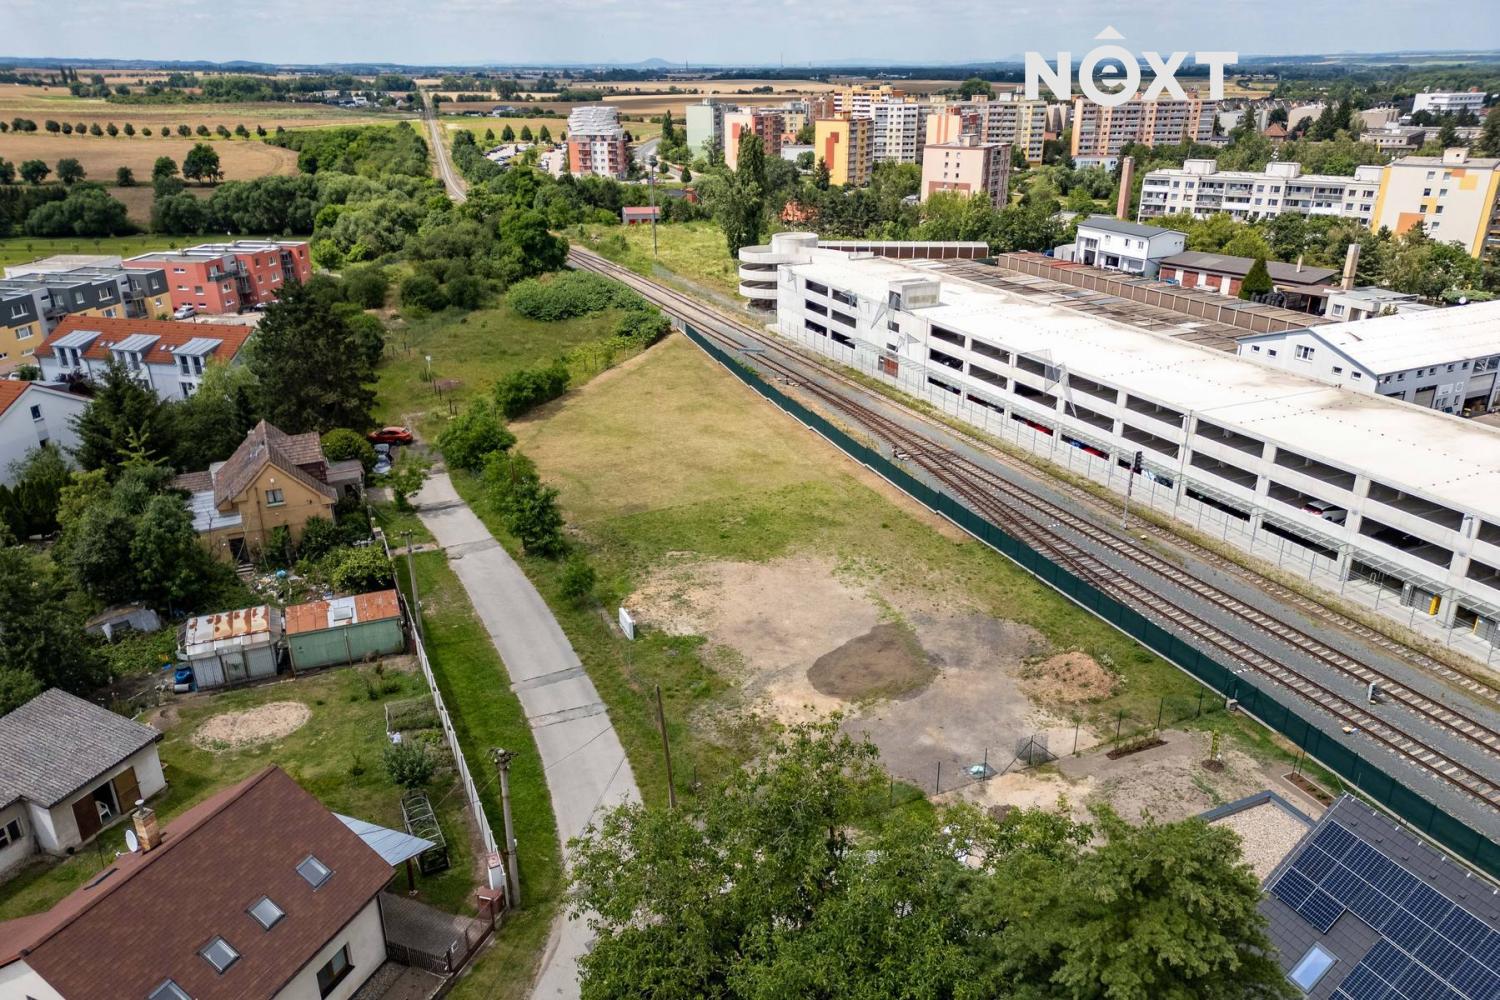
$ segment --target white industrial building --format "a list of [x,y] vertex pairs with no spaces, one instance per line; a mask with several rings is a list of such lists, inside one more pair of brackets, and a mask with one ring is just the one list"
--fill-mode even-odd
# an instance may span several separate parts
[[1484,414],[1500,403],[1500,301],[1443,309],[1430,309],[1294,330],[1251,334],[1238,339],[1237,354],[1263,364],[1348,387],[1357,391],[1372,392],[1448,413]]
[[1180,169],[1163,168],[1150,171],[1143,178],[1138,215],[1141,220],[1184,211],[1202,219],[1223,211],[1238,221],[1275,217],[1285,212],[1352,218],[1368,225],[1373,215],[1382,177],[1382,166],[1356,166],[1354,176],[1303,174],[1299,164],[1292,162],[1271,162],[1263,172],[1219,171],[1215,159],[1188,159]]
[[1461,92],[1419,92],[1414,96],[1412,112],[1428,111],[1438,115],[1453,113],[1471,112],[1477,116],[1482,116],[1487,93],[1476,90]]
[[1125,491],[1134,454],[1141,452],[1143,475],[1135,477],[1134,500],[1303,575],[1307,579],[1429,629],[1460,630],[1493,642],[1500,609],[1500,431],[1471,421],[1319,381],[1108,319],[954,277],[938,263],[912,263],[813,249],[807,262],[779,267],[776,331],[783,337],[892,384],[952,415],[1119,492]]

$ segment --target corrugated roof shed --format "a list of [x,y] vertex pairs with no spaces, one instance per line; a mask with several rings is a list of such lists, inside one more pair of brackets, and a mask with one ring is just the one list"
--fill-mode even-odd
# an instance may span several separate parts
[[396,590],[386,590],[325,601],[313,601],[287,608],[285,614],[285,631],[287,635],[303,634],[370,621],[399,618],[400,612]]
[[273,611],[268,605],[191,618],[183,627],[182,649],[189,657],[227,647],[259,645],[272,641],[279,632],[278,612]]

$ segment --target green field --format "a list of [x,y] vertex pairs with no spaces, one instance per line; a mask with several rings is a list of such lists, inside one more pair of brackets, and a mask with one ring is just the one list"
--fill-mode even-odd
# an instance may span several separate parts
[[90,238],[86,237],[49,239],[24,236],[0,239],[0,266],[22,264],[56,254],[69,254],[110,255],[127,257],[155,250],[183,247],[204,241],[192,237],[144,234],[135,236]]
[[[453,132],[465,129],[480,137],[488,130],[493,130],[497,138],[508,124],[518,137],[522,127],[530,127],[534,134],[541,126],[546,126],[554,141],[560,141],[567,130],[567,116],[553,117],[528,117],[524,116],[493,118],[488,117],[478,118],[452,114],[452,108],[464,106],[451,103],[443,105],[448,111],[438,118],[451,138]],[[660,136],[661,126],[660,121],[635,121],[621,117],[622,128],[631,133],[636,143]],[[497,105],[507,102],[496,100]]]
[[653,258],[651,226],[590,226],[568,232],[569,239],[583,247],[597,251],[643,275],[652,276],[657,265],[717,293],[738,299],[737,263],[727,253],[722,230],[712,221],[664,224],[657,227],[657,254]]
[[[203,798],[272,764],[279,765],[329,809],[395,828],[401,828],[400,790],[390,782],[381,760],[385,744],[385,704],[427,692],[421,674],[361,666],[336,669],[304,678],[223,693],[198,695],[173,701],[171,714],[160,722],[166,733],[158,748],[169,789],[152,803],[170,831],[172,817]],[[23,867],[14,878],[0,886],[0,920],[46,909],[104,867],[124,843],[119,829],[107,832],[69,860],[40,860]],[[468,822],[452,780],[428,787],[449,847],[451,867],[441,874],[418,877],[419,898],[455,912],[472,912],[473,858]],[[285,738],[240,750],[211,751],[198,747],[191,737],[212,716],[281,701],[299,701],[311,709],[308,721]]]

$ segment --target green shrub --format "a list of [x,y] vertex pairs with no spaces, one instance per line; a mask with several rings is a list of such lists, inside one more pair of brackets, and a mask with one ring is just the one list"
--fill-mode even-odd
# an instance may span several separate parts
[[436,762],[423,745],[414,741],[387,745],[384,751],[384,761],[387,773],[393,783],[403,788],[417,789],[427,784],[431,779],[436,767]]
[[306,522],[298,549],[298,555],[305,559],[318,560],[341,545],[343,541],[344,533],[333,521],[322,517],[312,517]]
[[472,471],[481,469],[489,453],[510,448],[515,442],[515,437],[504,426],[492,403],[482,397],[472,400],[462,413],[440,432],[436,442],[449,466]]
[[348,268],[344,273],[344,292],[349,301],[365,309],[381,308],[385,303],[390,281],[385,269],[377,265],[362,265]]
[[513,286],[508,293],[508,303],[521,315],[540,321],[557,321],[601,311],[612,307],[635,308],[646,305],[640,296],[612,279],[587,271],[568,271],[545,280],[533,278],[522,281]]
[[441,310],[447,303],[442,289],[435,278],[423,273],[416,273],[406,278],[400,285],[400,298],[403,309],[419,314]]
[[394,574],[390,563],[381,549],[371,546],[370,547],[346,549],[339,557],[330,574],[330,581],[337,590],[348,593],[362,593],[389,588],[394,585]]
[[505,418],[514,419],[536,406],[561,396],[567,389],[570,375],[565,363],[560,359],[545,367],[524,369],[511,373],[496,383],[494,394],[496,402]]
[[321,438],[321,442],[325,457],[331,462],[358,459],[367,474],[373,466],[375,461],[375,453],[372,445],[364,436],[353,430],[346,428],[336,428],[325,433]]
[[670,332],[670,321],[660,312],[652,307],[643,309],[630,309],[621,315],[615,325],[614,336],[640,348],[645,348],[655,343]]
[[575,554],[567,563],[561,576],[560,589],[563,597],[576,606],[582,606],[591,594],[596,582],[596,572],[583,555]]
[[511,486],[500,509],[502,519],[508,531],[521,541],[526,554],[552,557],[562,554],[566,549],[566,541],[563,535],[564,520],[556,505],[558,491],[541,483],[537,478],[520,479]]

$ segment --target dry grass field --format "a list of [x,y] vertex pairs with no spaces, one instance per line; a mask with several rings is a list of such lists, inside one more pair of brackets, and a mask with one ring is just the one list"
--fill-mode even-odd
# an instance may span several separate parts
[[[23,134],[7,133],[0,135],[0,156],[15,163],[38,158],[54,166],[58,159],[68,157],[77,158],[91,180],[112,185],[118,167],[125,166],[132,170],[138,183],[149,185],[153,164],[159,156],[169,156],[179,164],[198,139],[92,136],[52,134],[40,132]],[[211,143],[219,157],[226,180],[241,180],[275,174],[296,173],[297,153],[253,140],[218,140]]]
[[[241,123],[252,130],[258,124],[272,130],[279,125],[287,128],[342,124],[365,124],[396,120],[410,115],[373,114],[317,104],[261,103],[225,104],[116,104],[101,99],[73,97],[64,87],[0,84],[0,118],[7,121],[18,116],[35,120],[39,128],[46,119],[86,124],[132,123],[136,128],[187,125],[195,129],[200,123],[212,129],[221,123],[231,129]],[[138,73],[126,81],[133,83]]]

